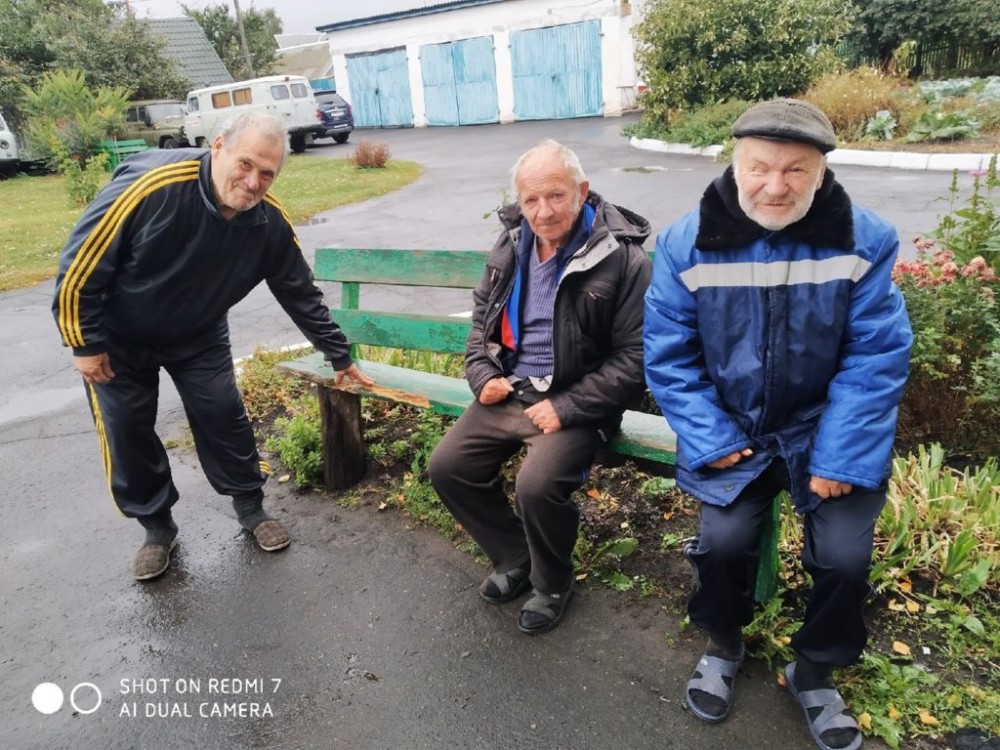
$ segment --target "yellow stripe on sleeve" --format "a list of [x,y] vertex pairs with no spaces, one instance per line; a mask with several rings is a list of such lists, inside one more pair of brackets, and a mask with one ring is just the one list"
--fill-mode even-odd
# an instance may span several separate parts
[[80,297],[83,287],[126,219],[144,199],[154,192],[171,184],[198,179],[200,161],[185,161],[156,168],[142,176],[122,193],[112,204],[81,245],[67,271],[60,288],[58,324],[65,343],[72,347],[82,347],[84,342],[80,321]]

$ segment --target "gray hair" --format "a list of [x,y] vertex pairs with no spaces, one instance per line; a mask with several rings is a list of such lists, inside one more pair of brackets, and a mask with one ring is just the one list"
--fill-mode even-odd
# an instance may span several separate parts
[[287,142],[288,136],[284,121],[278,116],[268,113],[254,112],[252,111],[228,118],[224,121],[217,135],[227,145],[231,145],[237,142],[245,132],[252,130],[259,132],[265,139],[283,144],[281,165],[283,164],[288,151]]
[[528,160],[540,155],[552,155],[558,158],[561,163],[573,178],[576,188],[588,180],[578,157],[570,148],[552,139],[545,139],[521,155],[510,171],[510,190],[514,197],[518,199],[518,190],[517,181],[522,167]]

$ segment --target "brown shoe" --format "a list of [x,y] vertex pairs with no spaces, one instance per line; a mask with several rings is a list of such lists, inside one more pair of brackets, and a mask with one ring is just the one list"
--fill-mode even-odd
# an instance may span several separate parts
[[134,578],[139,581],[147,581],[162,575],[168,568],[170,564],[170,555],[177,544],[177,539],[175,538],[168,543],[146,543],[139,549],[134,562]]
[[252,533],[257,543],[263,551],[274,552],[283,549],[289,546],[291,540],[287,530],[281,522],[273,519],[268,519],[259,523],[252,531]]

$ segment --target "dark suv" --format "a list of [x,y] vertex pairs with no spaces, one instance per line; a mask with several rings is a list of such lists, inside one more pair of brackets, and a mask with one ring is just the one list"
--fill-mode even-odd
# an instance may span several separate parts
[[353,113],[350,105],[337,93],[316,91],[315,95],[323,126],[325,130],[320,134],[315,135],[314,138],[325,137],[332,137],[336,143],[346,143],[354,127]]

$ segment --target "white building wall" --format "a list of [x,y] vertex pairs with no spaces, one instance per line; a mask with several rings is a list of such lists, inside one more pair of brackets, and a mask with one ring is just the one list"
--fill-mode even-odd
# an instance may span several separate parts
[[494,40],[500,122],[514,121],[514,98],[511,71],[510,32],[599,19],[602,33],[602,94],[604,115],[620,115],[624,106],[634,99],[636,77],[631,34],[632,17],[628,0],[511,0],[501,3],[460,9],[371,25],[327,32],[332,54],[338,90],[351,102],[350,81],[347,73],[346,56],[406,47],[415,126],[427,125],[419,60],[420,46],[483,36],[492,36]]

